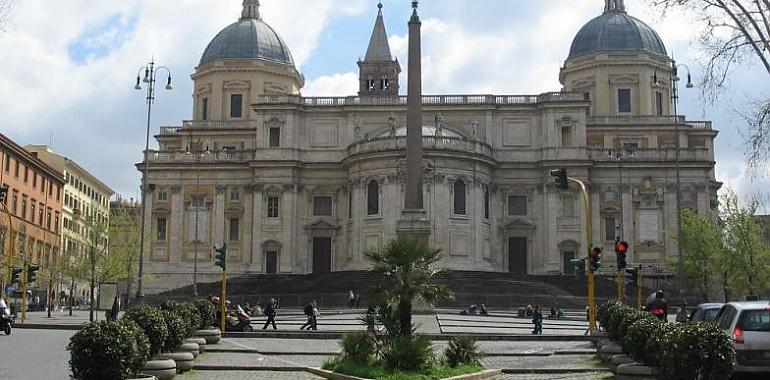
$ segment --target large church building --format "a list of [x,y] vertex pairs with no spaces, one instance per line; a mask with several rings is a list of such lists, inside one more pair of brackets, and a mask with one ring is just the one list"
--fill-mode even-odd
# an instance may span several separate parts
[[[617,237],[630,243],[629,263],[664,267],[677,257],[678,209],[706,212],[716,207],[714,140],[717,135],[710,122],[692,121],[676,114],[676,87],[688,76],[674,64],[657,32],[627,13],[622,0],[606,0],[603,13],[586,24],[577,34],[560,73],[561,91],[530,95],[423,95],[424,207],[430,227],[429,242],[444,251],[442,265],[451,269],[555,276],[570,271],[567,262],[588,252],[584,237],[589,219],[594,244],[610,253]],[[400,64],[391,54],[381,4],[377,13],[369,46],[349,53],[352,58],[367,49],[360,62],[360,92],[343,97],[306,97],[301,94],[305,79],[295,65],[288,46],[260,13],[258,0],[244,0],[241,18],[218,33],[206,48],[195,70],[192,119],[174,127],[162,127],[156,138],[160,149],[149,153],[148,190],[145,207],[145,290],[148,294],[192,283],[195,258],[199,282],[217,281],[222,271],[213,265],[212,245],[228,244],[228,273],[237,275],[302,274],[368,269],[364,251],[382,246],[394,237],[404,206],[407,97],[401,95]],[[566,190],[555,187],[549,171],[561,168],[587,184],[591,207],[587,215],[579,188],[572,186]]]

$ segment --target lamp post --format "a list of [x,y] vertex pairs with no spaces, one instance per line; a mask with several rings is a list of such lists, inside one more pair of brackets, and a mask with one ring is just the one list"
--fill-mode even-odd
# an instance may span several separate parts
[[[197,279],[199,233],[199,211],[201,206],[195,203],[199,196],[200,170],[200,161],[203,155],[209,155],[210,153],[208,146],[204,152],[200,152],[200,140],[197,145],[198,149],[196,151],[196,178],[195,193],[191,201],[191,205],[194,209],[195,214],[194,246],[193,280],[193,297],[198,298]],[[191,141],[188,145],[188,154],[193,150],[190,149]]]
[[[608,152],[608,158],[616,160],[618,163],[619,180],[618,185],[618,195],[620,203],[620,218],[615,227],[615,242],[616,246],[622,239],[623,230],[622,228],[624,215],[623,200],[622,196],[623,178],[622,174],[623,162],[627,159],[634,157],[634,151],[630,146],[626,145],[627,146],[620,146],[614,151],[610,149]],[[618,261],[616,261],[618,300],[622,303],[625,297],[624,284],[624,273]]]
[[[681,80],[678,74],[679,68],[684,68],[687,73],[687,81],[686,88],[690,89],[694,87],[690,70],[688,66],[684,64],[678,64],[672,58],[671,65],[671,75],[670,79],[671,87],[671,97],[673,108],[673,116],[675,135],[675,146],[676,150],[675,154],[676,180],[676,202],[677,224],[677,252],[680,294],[683,290],[683,283],[681,274],[684,270],[684,262],[680,245],[681,239],[681,185],[680,162],[680,156],[681,142],[679,132],[680,118],[677,111],[679,96],[678,82]],[[657,87],[659,84],[656,71],[654,80]]]
[[[146,140],[144,154],[144,167],[142,175],[142,189],[141,200],[142,204],[141,227],[140,245],[139,266],[137,289],[137,303],[142,304],[144,295],[143,288],[144,261],[145,233],[146,212],[147,208],[146,196],[148,188],[147,178],[150,158],[149,151],[150,126],[151,120],[152,108],[155,98],[155,85],[157,72],[163,70],[168,74],[165,90],[172,90],[172,83],[171,72],[169,68],[164,66],[156,66],[154,60],[142,67],[138,70],[135,90],[142,90],[141,82],[147,83],[147,90],[146,101],[148,108],[147,113]],[[144,79],[140,79],[141,71],[144,70]]]

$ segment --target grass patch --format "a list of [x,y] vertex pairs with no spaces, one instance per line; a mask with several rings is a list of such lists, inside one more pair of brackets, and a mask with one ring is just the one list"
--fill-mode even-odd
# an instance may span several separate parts
[[357,377],[379,380],[439,380],[467,374],[480,372],[485,369],[481,366],[466,365],[453,368],[441,365],[432,367],[420,373],[396,371],[392,372],[385,369],[378,364],[372,363],[365,365],[346,360],[338,360],[337,359],[324,363],[322,368],[326,370]]

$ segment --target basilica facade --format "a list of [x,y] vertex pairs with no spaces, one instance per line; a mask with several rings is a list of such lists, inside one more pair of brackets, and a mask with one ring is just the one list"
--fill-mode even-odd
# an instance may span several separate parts
[[[583,257],[588,249],[584,236],[587,227],[593,232],[592,243],[610,252],[617,237],[631,243],[629,262],[664,268],[676,256],[677,210],[687,208],[703,212],[714,208],[720,184],[715,181],[714,140],[717,135],[710,122],[690,121],[675,112],[676,86],[684,80],[655,30],[627,13],[622,0],[605,0],[604,12],[580,29],[560,73],[561,91],[530,95],[423,95],[424,207],[430,228],[429,243],[444,250],[442,265],[450,269],[547,275],[566,273],[569,259]],[[303,97],[301,92],[304,82],[283,39],[261,18],[258,0],[245,0],[240,19],[221,31],[207,47],[194,73],[193,118],[180,126],[162,127],[156,138],[160,149],[149,153],[148,190],[145,207],[145,292],[152,293],[192,283],[194,266],[200,282],[216,281],[221,271],[213,265],[212,245],[228,244],[228,273],[244,275],[283,273],[303,274],[367,269],[364,251],[384,246],[394,235],[404,207],[404,192],[407,100],[400,88],[401,64],[391,55],[381,4],[365,57],[359,61],[360,92],[346,97]],[[560,168],[587,184],[591,203],[587,212],[579,188],[560,189],[553,185],[548,171]]]

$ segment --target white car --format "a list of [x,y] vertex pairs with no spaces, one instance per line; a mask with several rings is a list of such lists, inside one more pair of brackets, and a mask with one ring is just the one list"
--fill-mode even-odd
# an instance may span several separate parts
[[770,301],[756,301],[752,302],[731,302],[724,305],[717,320],[718,326],[731,338],[737,354],[737,363],[735,367],[735,372],[770,372]]

